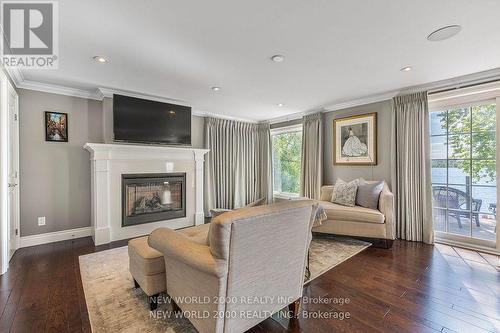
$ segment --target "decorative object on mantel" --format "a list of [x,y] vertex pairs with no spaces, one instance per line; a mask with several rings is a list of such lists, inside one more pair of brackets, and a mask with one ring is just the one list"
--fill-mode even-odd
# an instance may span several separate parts
[[334,164],[349,165],[377,165],[377,113],[370,113],[368,114],[359,115],[343,118],[333,119],[333,146]]
[[[127,246],[81,256],[79,258],[80,271],[92,332],[97,333],[104,332],[109,333],[126,331],[147,333],[160,332],[197,332],[186,317],[178,318],[174,315],[170,316],[172,309],[169,302],[159,302],[157,311],[149,312],[148,296],[140,289],[134,288],[134,283],[129,271],[129,262]],[[370,246],[370,243],[345,237],[328,236],[326,237],[315,237],[312,241],[310,247],[310,262],[311,278],[303,283],[306,284]],[[116,315],[118,310],[121,315]],[[158,314],[157,318],[153,314]]]
[[67,113],[54,112],[46,111],[45,114],[45,140],[53,142],[68,142],[68,117]]

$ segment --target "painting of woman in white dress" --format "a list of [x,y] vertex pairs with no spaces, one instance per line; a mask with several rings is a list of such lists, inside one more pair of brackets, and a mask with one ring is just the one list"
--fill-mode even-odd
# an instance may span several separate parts
[[[355,133],[351,125],[348,129],[348,134],[346,138],[345,142],[343,142],[342,151],[342,155],[351,157],[355,157],[366,156],[368,149],[366,143],[362,142],[358,136],[357,137]],[[367,124],[362,124],[361,127],[362,127]]]
[[337,119],[334,119],[334,163],[348,165],[376,165],[376,113],[366,114]]

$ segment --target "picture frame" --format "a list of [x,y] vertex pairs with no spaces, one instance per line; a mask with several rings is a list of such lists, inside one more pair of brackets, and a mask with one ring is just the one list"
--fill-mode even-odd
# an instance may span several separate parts
[[377,165],[377,114],[376,112],[335,119],[333,121],[333,165]]
[[59,112],[45,111],[44,115],[45,133],[45,140],[51,142],[68,142],[69,137],[68,136],[68,114]]

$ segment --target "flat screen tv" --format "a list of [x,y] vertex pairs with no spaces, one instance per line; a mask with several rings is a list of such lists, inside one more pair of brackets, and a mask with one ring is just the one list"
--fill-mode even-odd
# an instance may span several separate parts
[[113,99],[113,115],[114,141],[176,145],[191,145],[191,107],[159,102],[114,94]]

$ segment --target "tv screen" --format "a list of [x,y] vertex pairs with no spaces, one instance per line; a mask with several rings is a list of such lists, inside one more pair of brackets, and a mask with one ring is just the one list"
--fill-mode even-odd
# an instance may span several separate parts
[[113,99],[113,113],[114,141],[120,141],[146,143],[156,143],[178,145],[191,145],[191,107],[159,102],[114,94]]

